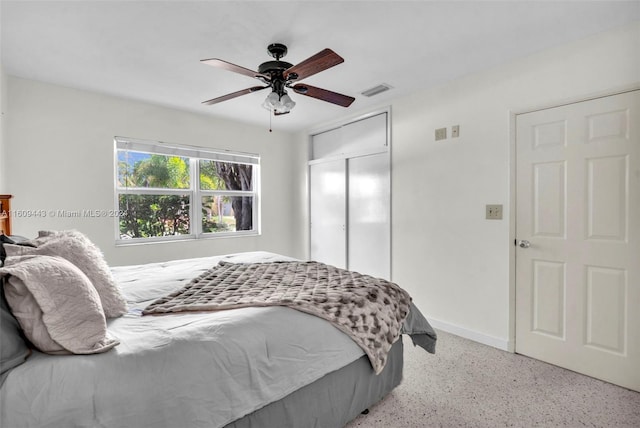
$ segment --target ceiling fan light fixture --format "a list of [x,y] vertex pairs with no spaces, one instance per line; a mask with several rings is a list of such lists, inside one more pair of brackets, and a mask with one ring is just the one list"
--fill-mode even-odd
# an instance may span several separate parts
[[272,91],[266,98],[262,105],[266,110],[272,110],[276,113],[281,114],[288,113],[294,108],[296,104],[290,97],[286,92],[280,96],[276,91]]
[[291,99],[289,95],[285,93],[281,98],[280,101],[285,109],[288,111],[290,111],[295,107],[296,103]]
[[274,91],[273,91],[266,97],[262,105],[265,109],[271,110],[275,108],[278,104],[279,102],[279,98],[278,94]]

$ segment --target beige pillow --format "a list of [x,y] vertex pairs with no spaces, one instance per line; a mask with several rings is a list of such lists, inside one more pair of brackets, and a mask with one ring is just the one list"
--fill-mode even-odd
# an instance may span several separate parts
[[18,321],[26,336],[36,348],[46,353],[57,354],[88,354],[105,352],[120,342],[108,336],[105,317],[98,294],[82,271],[70,262],[60,257],[33,255],[18,257],[8,257],[3,268],[0,268],[0,275],[10,275],[5,284],[5,297],[12,313]]
[[49,231],[41,231],[39,237],[31,241],[37,248],[31,247],[7,244],[3,245],[8,256],[41,255],[58,256],[68,260],[79,268],[89,279],[99,294],[106,318],[112,318],[120,316],[127,312],[127,303],[114,279],[101,251],[82,233],[74,230],[57,232]]

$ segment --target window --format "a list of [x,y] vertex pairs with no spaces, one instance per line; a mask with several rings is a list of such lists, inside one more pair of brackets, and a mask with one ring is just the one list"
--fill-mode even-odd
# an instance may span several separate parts
[[116,208],[119,214],[117,228],[117,243],[126,243],[204,238],[219,236],[258,235],[259,156],[251,154],[217,151],[196,147],[178,146],[157,142],[142,141],[115,137],[116,153]]

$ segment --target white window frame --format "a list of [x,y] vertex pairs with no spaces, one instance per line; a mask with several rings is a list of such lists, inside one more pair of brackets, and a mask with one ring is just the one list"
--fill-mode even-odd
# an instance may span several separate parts
[[[190,234],[140,238],[122,239],[120,233],[120,225],[119,216],[115,218],[115,227],[116,245],[129,245],[186,240],[222,238],[260,235],[260,156],[255,154],[212,149],[201,147],[171,144],[157,141],[150,141],[120,137],[114,137],[114,204],[116,213],[119,209],[119,196],[123,194],[145,195],[188,195],[191,201],[189,210],[190,226]],[[190,177],[190,187],[186,189],[152,188],[140,187],[119,187],[118,182],[118,153],[121,149],[144,153],[185,157],[189,159]],[[252,213],[253,230],[248,230],[224,232],[202,232],[202,196],[241,196],[253,198]],[[252,164],[252,178],[253,190],[249,191],[215,190],[200,190],[199,160],[205,160],[247,164]]]

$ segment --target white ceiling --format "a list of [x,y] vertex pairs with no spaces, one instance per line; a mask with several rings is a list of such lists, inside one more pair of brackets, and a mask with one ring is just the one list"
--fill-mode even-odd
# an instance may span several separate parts
[[[297,105],[291,114],[274,118],[273,128],[289,131],[298,131],[385,103],[391,99],[468,74],[485,70],[510,60],[635,21],[640,20],[640,1],[274,1],[4,1],[0,2],[2,63],[7,74],[130,98],[210,115],[268,125],[268,112],[260,106],[267,92],[247,95],[212,106],[201,106],[202,101],[260,84],[257,80],[202,64],[200,59],[219,58],[255,70],[260,63],[270,60],[265,47],[272,42],[285,43],[290,50],[284,61],[295,64],[328,47],[346,59],[344,63],[304,80],[308,84],[357,97],[349,109],[291,93]],[[363,97],[360,92],[381,83],[390,84],[394,89],[371,98]]]

